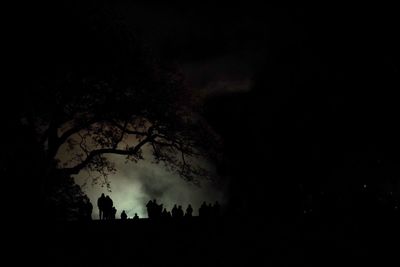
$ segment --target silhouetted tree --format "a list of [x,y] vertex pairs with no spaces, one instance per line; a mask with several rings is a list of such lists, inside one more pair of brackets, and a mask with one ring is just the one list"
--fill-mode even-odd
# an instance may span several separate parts
[[90,200],[84,194],[81,189],[74,181],[71,177],[65,177],[52,180],[49,185],[49,193],[46,197],[45,208],[46,213],[42,214],[42,207],[38,206],[34,202],[29,204],[35,212],[32,218],[36,220],[40,219],[57,220],[85,220],[91,218]]
[[[182,75],[173,67],[160,63],[141,47],[131,33],[111,20],[107,30],[98,25],[97,31],[93,33],[99,35],[100,40],[80,40],[90,42],[90,47],[77,48],[79,53],[88,53],[89,60],[79,59],[75,62],[62,62],[56,73],[46,72],[45,77],[37,78],[31,86],[32,92],[29,108],[31,112],[24,114],[24,120],[37,132],[37,140],[44,146],[46,164],[50,173],[59,172],[65,175],[76,175],[83,169],[98,172],[105,176],[116,169],[106,156],[112,154],[125,156],[128,160],[137,161],[143,159],[143,147],[150,148],[157,162],[163,161],[185,178],[191,180],[197,175],[204,175],[205,171],[190,164],[190,157],[201,155],[200,145],[211,138],[198,138],[199,131],[205,128],[199,117],[194,118],[189,107],[191,102],[183,84]],[[100,64],[90,61],[94,50],[107,64]]]
[[[125,156],[127,160],[135,162],[144,158],[143,149],[147,148],[152,152],[154,161],[166,163],[171,171],[175,171],[187,180],[194,181],[196,177],[208,175],[205,170],[193,164],[191,158],[203,155],[209,143],[211,133],[201,117],[192,115],[191,100],[183,82],[183,77],[175,66],[154,57],[129,28],[114,16],[112,10],[99,6],[83,5],[77,10],[68,5],[52,12],[41,12],[34,17],[45,17],[32,21],[28,28],[34,30],[34,35],[27,36],[39,41],[20,53],[26,62],[20,69],[21,84],[17,83],[20,90],[12,99],[13,109],[18,111],[14,118],[29,137],[36,154],[32,153],[30,161],[38,163],[34,168],[36,178],[41,179],[42,191],[40,195],[48,194],[50,180],[56,177],[67,177],[77,174],[84,169],[90,173],[97,172],[102,175],[104,183],[109,186],[107,174],[116,170],[114,165],[107,156],[111,154]],[[32,43],[28,38],[24,43]]]

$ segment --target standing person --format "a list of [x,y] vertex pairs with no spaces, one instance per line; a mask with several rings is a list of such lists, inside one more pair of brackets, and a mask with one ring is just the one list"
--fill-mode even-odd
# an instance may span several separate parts
[[188,217],[192,217],[193,209],[191,205],[189,204],[186,210],[185,216]]
[[127,215],[124,209],[121,214],[121,220],[126,220],[127,219]]
[[153,212],[154,208],[153,209],[154,205],[152,199],[151,201],[150,199],[146,206],[147,208],[148,218],[153,218],[154,210]]
[[117,210],[114,206],[111,208],[111,219],[115,219],[116,218],[116,214]]
[[112,218],[113,206],[113,202],[111,198],[107,195],[105,198],[104,203],[104,215],[105,219],[110,219]]
[[99,211],[99,218],[100,220],[104,220],[104,216],[105,200],[105,196],[103,192],[102,195],[98,198],[97,203],[97,204]]
[[202,217],[207,217],[207,205],[205,201],[204,201],[199,209],[199,216]]
[[177,218],[181,219],[182,218],[184,217],[184,212],[181,205],[179,205],[177,211]]
[[173,207],[172,212],[172,216],[173,218],[177,218],[178,216],[178,209],[176,203]]
[[85,216],[87,220],[92,220],[92,216],[93,206],[89,198],[85,195],[85,197],[84,197],[86,201],[85,210]]

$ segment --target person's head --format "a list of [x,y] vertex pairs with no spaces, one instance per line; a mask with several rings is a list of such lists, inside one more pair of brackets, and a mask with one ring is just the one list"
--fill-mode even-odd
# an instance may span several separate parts
[[105,197],[104,192],[103,194],[102,192],[101,197]]

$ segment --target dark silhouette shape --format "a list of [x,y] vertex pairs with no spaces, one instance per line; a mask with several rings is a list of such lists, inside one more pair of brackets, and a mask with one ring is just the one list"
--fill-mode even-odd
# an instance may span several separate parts
[[204,201],[199,209],[199,216],[202,217],[207,217],[208,215],[208,207],[205,201]]
[[104,218],[108,220],[112,218],[113,212],[113,202],[111,198],[107,195],[105,198],[104,203]]
[[218,201],[216,201],[213,206],[212,208],[213,212],[212,212],[214,217],[219,217],[220,215],[220,205]]
[[136,212],[134,216],[133,219],[134,220],[136,220],[134,221],[139,220],[139,217]]
[[186,210],[185,217],[192,217],[193,209],[191,205],[189,204]]
[[177,218],[181,219],[182,218],[184,217],[184,212],[181,205],[179,205],[177,211]]
[[178,216],[178,209],[176,203],[173,207],[171,214],[172,212],[172,218],[178,218],[179,214]]
[[[353,242],[326,240],[316,227],[310,227],[315,235],[306,234],[304,239],[313,241],[301,243],[302,233],[296,236],[297,228],[269,224],[270,219],[296,215],[305,195],[312,194],[312,210],[324,212],[329,229],[337,229],[333,219],[347,219],[351,228],[358,216],[374,216],[370,196],[358,196],[359,180],[367,178],[368,190],[378,190],[385,180],[398,180],[399,131],[395,122],[399,112],[395,90],[399,85],[399,44],[393,37],[397,26],[397,9],[373,7],[372,12],[356,12],[351,8],[330,8],[316,12],[308,8],[279,10],[241,5],[237,12],[230,4],[216,9],[204,24],[202,18],[210,8],[206,5],[195,5],[199,12],[187,7],[172,8],[174,15],[189,14],[192,19],[173,18],[179,34],[165,33],[161,39],[159,56],[173,62],[175,55],[188,60],[187,64],[192,70],[192,56],[207,63],[228,54],[232,58],[238,58],[237,49],[248,58],[258,58],[254,73],[246,72],[246,77],[254,76],[250,90],[207,97],[215,103],[216,111],[205,102],[205,120],[209,122],[223,141],[224,157],[219,169],[229,180],[229,208],[232,224],[221,238],[192,239],[192,243],[174,242],[170,250],[164,246],[155,246],[145,253],[142,261],[139,254],[134,260],[136,265],[146,265],[147,256],[157,255],[160,261],[171,260],[179,266],[187,262],[183,257],[198,261],[201,267],[220,260],[211,258],[214,249],[227,248],[231,253],[223,257],[225,265],[257,266],[243,263],[252,260],[269,261],[269,251],[280,259],[292,258],[300,263],[292,264],[271,261],[270,266],[319,266],[303,259],[333,259],[344,251],[355,251],[356,266],[364,265],[375,251],[366,242],[387,248],[391,235],[397,237],[399,222],[378,217],[382,227],[342,235],[357,239]],[[60,192],[46,182],[72,173],[102,161],[98,153],[109,150],[95,150],[84,163],[61,170],[55,159],[58,150],[79,133],[90,131],[88,139],[92,138],[92,117],[120,122],[132,116],[151,113],[148,117],[157,120],[161,115],[174,114],[179,103],[172,102],[172,95],[181,95],[169,77],[156,63],[146,64],[147,53],[141,53],[139,40],[124,31],[124,24],[98,15],[113,13],[110,9],[86,4],[57,6],[49,13],[46,5],[35,2],[26,8],[19,8],[16,42],[18,49],[15,60],[18,71],[8,92],[4,92],[2,111],[2,149],[0,169],[4,181],[16,181],[22,190],[20,203],[34,207],[29,215],[15,208],[19,216],[31,219],[30,225],[16,230],[35,229],[34,222],[42,217],[39,209],[48,192]],[[145,234],[142,242],[137,236],[104,235],[104,232],[80,231],[76,228],[47,240],[45,258],[52,260],[51,254],[58,254],[57,262],[66,260],[65,266],[74,266],[81,259],[74,256],[91,255],[86,249],[103,256],[99,265],[105,265],[104,260],[121,260],[120,255],[134,251],[130,246],[112,246],[115,241],[124,240],[135,248],[164,239],[158,235],[153,241]],[[109,134],[103,131],[98,142],[106,144],[100,148],[118,147],[114,143],[120,135],[118,130]],[[75,199],[48,206],[53,211],[64,211],[67,204],[77,208]],[[140,147],[131,147],[122,153],[139,152],[131,158],[139,159]],[[155,10],[152,5],[149,13],[138,14],[151,21]],[[243,225],[235,220],[247,216],[249,222]],[[178,256],[168,257],[170,251],[185,251]],[[323,204],[315,196],[325,190]],[[394,253],[386,250],[377,262]],[[354,243],[362,244],[365,249],[351,249]],[[168,15],[166,11],[163,28],[168,29]],[[242,65],[240,61],[235,66],[253,66],[251,60]],[[278,242],[268,234],[277,231]],[[150,32],[154,29],[145,25],[142,32]],[[171,137],[170,131],[161,125],[162,131]],[[36,201],[31,201],[30,195],[41,195]],[[280,236],[297,241],[285,243]],[[207,83],[207,75],[203,76],[199,84]],[[137,26],[132,23],[126,27],[129,31]],[[94,244],[99,238],[106,246]],[[155,144],[155,152],[165,147]],[[143,137],[152,135],[145,128]],[[337,217],[338,212],[346,212],[345,216]],[[291,218],[285,221],[297,226]],[[79,242],[84,233],[86,242]],[[363,224],[368,225],[370,220],[362,220]],[[300,183],[305,189],[297,191]],[[175,129],[176,124],[166,120]],[[5,64],[9,70],[15,66]],[[381,237],[375,242],[373,235]],[[346,248],[339,248],[340,244],[346,244]],[[373,165],[379,159],[380,166]],[[33,240],[37,244],[37,238],[25,238]]]
[[105,198],[106,200],[104,193],[102,193],[100,197],[99,197],[97,201],[97,205],[99,210],[99,218],[100,220],[104,220],[105,218],[104,214],[105,206]]
[[[96,12],[94,20],[85,15],[87,6],[80,10],[67,4],[69,12],[56,8],[56,12],[45,12],[40,6],[34,6],[37,13],[43,15],[43,21],[53,21],[52,26],[42,25],[42,20],[28,20],[37,33],[37,42],[34,46],[28,39],[33,37],[36,33],[30,32],[20,44],[29,42],[32,46],[20,56],[26,62],[25,67],[18,70],[18,77],[30,77],[23,81],[13,78],[16,88],[27,88],[13,91],[9,100],[13,111],[4,108],[3,126],[14,133],[4,133],[2,140],[9,140],[19,146],[3,145],[4,155],[14,155],[1,158],[2,176],[16,177],[11,181],[23,181],[28,189],[32,185],[33,192],[41,192],[34,198],[40,203],[37,207],[41,209],[45,207],[55,216],[67,218],[67,216],[58,216],[58,212],[67,213],[63,210],[67,205],[75,213],[72,217],[76,218],[77,204],[75,199],[64,200],[61,194],[57,197],[52,183],[61,176],[70,177],[87,167],[91,171],[110,171],[110,160],[98,160],[106,153],[114,153],[126,156],[130,159],[141,160],[140,154],[142,146],[156,141],[152,138],[146,139],[143,143],[127,148],[108,143],[117,141],[115,137],[123,130],[122,124],[100,129],[91,126],[98,123],[120,122],[124,119],[143,116],[148,113],[150,119],[169,133],[163,141],[182,144],[184,155],[192,144],[201,142],[188,142],[189,130],[182,134],[186,127],[175,127],[185,121],[177,115],[176,109],[182,106],[178,102],[185,101],[180,92],[184,92],[179,72],[173,68],[165,68],[154,61],[152,53],[142,52],[141,40],[124,26]],[[79,143],[89,155],[82,157],[78,155],[78,149],[72,149],[67,152],[71,158],[75,158],[74,165],[55,164],[60,147],[70,145],[79,149]],[[158,158],[170,164],[178,162],[173,158],[163,155]],[[85,131],[82,142],[71,142],[81,131]],[[61,199],[65,202],[42,205],[40,197],[49,201],[57,201]],[[140,136],[146,136],[151,130],[144,126]],[[176,150],[176,156],[180,156],[180,146],[173,146],[170,150]],[[159,151],[163,146],[154,142],[154,150]],[[25,170],[12,173],[19,166],[24,166]],[[63,63],[55,68],[57,56]],[[137,119],[127,122],[136,126]],[[134,136],[127,128],[124,134]],[[49,49],[48,45],[55,40],[53,48]],[[39,57],[30,52],[37,49]],[[97,59],[105,63],[98,66]],[[49,13],[53,13],[54,17],[49,20]],[[102,210],[99,219],[105,218]],[[36,88],[34,95],[29,88]],[[189,176],[188,169],[182,175]],[[30,114],[28,123],[25,114]],[[50,38],[51,33],[55,35],[55,39]],[[59,18],[54,19],[59,11]],[[81,46],[77,43],[86,44]]]
[[148,218],[153,218],[153,206],[154,208],[153,201],[151,200],[149,200],[146,206],[147,210]]
[[160,218],[162,217],[163,205],[163,204],[156,205],[158,204],[156,204],[154,208],[155,208],[155,218]]
[[168,212],[165,207],[162,212],[162,213],[161,217],[165,219],[169,217],[168,214]]
[[121,220],[126,220],[127,219],[127,215],[124,209],[121,214]]
[[162,213],[163,206],[161,203],[160,205],[158,204],[156,199],[153,199],[148,202],[146,206],[147,207],[148,217],[149,218],[151,219],[160,218]]
[[84,197],[85,205],[84,210],[85,208],[85,219],[88,220],[92,220],[92,216],[93,206],[89,198],[85,195]]
[[117,209],[113,206],[111,210],[111,219],[115,219],[116,217]]
[[85,200],[83,197],[78,203],[78,219],[82,221],[86,219],[86,205]]

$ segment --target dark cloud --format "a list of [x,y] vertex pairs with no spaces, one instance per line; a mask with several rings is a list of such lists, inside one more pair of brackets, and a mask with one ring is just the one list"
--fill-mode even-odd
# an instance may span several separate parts
[[262,56],[265,50],[266,33],[268,29],[265,25],[265,13],[270,13],[270,9],[263,8],[259,10],[255,6],[213,5],[188,6],[184,5],[150,5],[127,3],[118,5],[117,9],[123,21],[132,28],[132,32],[141,37],[152,51],[162,60],[171,61],[179,65],[185,77],[188,87],[204,93],[216,93],[248,90],[250,80],[256,64]]
[[242,50],[247,50],[258,45],[260,40],[264,37],[262,33],[265,30],[260,26],[260,22],[264,19],[262,12],[255,14],[255,9],[251,7],[247,7],[248,12],[244,12],[243,7],[233,6],[211,6],[203,5],[199,6],[175,5],[150,5],[129,3],[120,5],[118,9],[121,16],[133,29],[136,33],[148,40],[151,46],[163,56],[186,61],[203,60],[218,57],[222,54],[230,53]]

